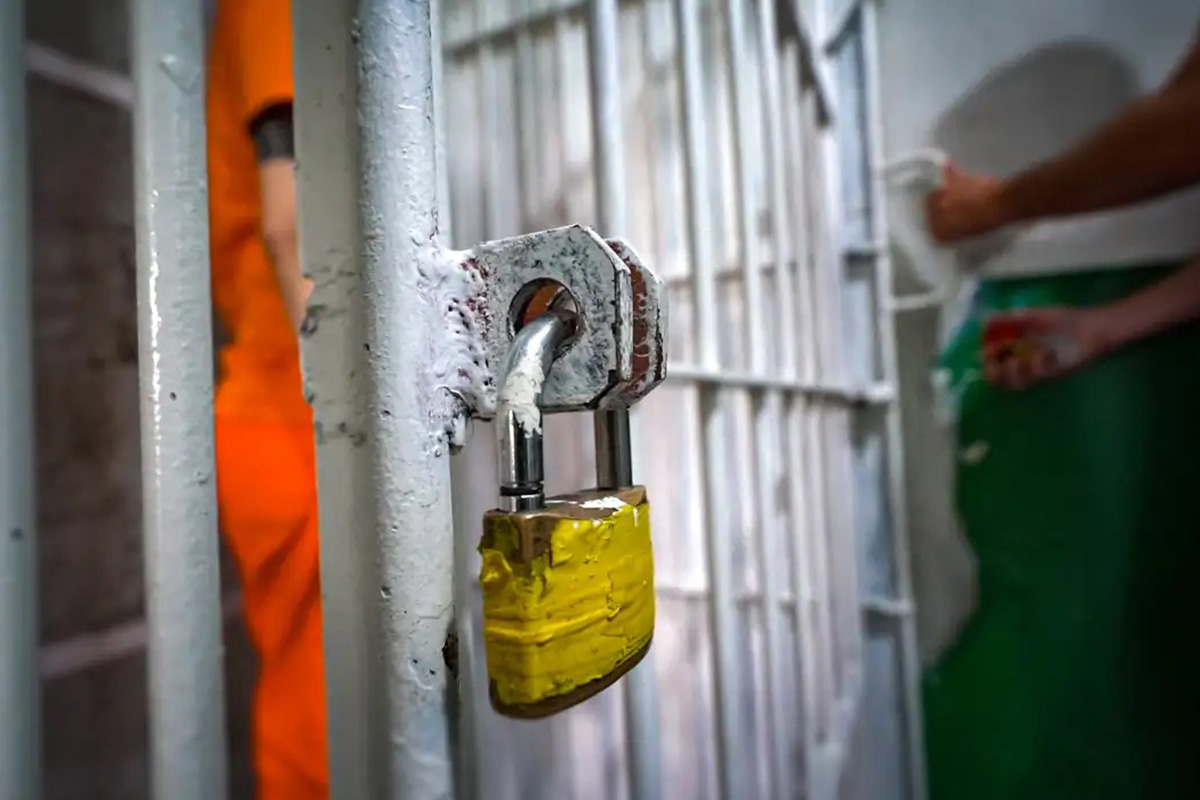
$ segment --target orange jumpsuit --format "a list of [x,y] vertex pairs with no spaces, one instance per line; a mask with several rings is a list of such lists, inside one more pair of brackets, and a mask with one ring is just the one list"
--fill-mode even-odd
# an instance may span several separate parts
[[258,166],[249,124],[261,110],[293,98],[290,4],[287,0],[224,0],[218,8],[212,35],[208,80],[208,147],[213,296],[217,312],[232,342],[220,354],[221,375],[215,398],[215,433],[220,523],[239,570],[249,633],[259,655],[259,674],[253,709],[254,757],[260,800],[314,800],[328,795],[314,447],[311,409],[304,400],[298,346],[261,233]]

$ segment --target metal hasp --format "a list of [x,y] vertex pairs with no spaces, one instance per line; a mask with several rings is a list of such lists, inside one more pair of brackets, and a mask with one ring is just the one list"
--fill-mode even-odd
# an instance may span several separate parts
[[213,376],[207,188],[202,4],[189,0],[135,0],[131,6],[133,75],[137,91],[134,117],[138,324],[143,494],[143,525],[148,644],[150,754],[153,797],[162,800],[218,800],[227,796],[222,643],[213,433]]
[[33,403],[30,224],[24,45],[24,3],[19,0],[0,0],[0,318],[6,325],[0,339],[0,800],[22,800],[41,797],[40,683],[38,669],[38,569],[34,490]]
[[630,407],[665,377],[666,356],[662,332],[664,285],[640,260],[629,245],[618,240],[606,242],[588,227],[578,225],[559,228],[483,244],[462,256],[462,263],[472,278],[475,293],[456,309],[462,328],[483,338],[485,363],[478,365],[471,390],[462,396],[474,416],[488,420],[495,415],[498,401],[495,372],[508,359],[510,346],[521,319],[538,293],[557,286],[558,305],[577,314],[578,328],[572,335],[570,345],[546,375],[541,408],[546,414],[602,408]]

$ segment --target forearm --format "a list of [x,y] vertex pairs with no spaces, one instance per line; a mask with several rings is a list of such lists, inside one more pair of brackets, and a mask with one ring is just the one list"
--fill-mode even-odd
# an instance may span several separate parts
[[294,234],[267,235],[266,240],[268,253],[274,268],[281,294],[294,330],[299,331],[306,315],[311,284],[303,275],[300,268],[297,240]]
[[1104,310],[1104,327],[1110,350],[1122,347],[1200,318],[1200,259],[1196,259],[1166,278],[1147,288],[1111,305]]
[[1200,90],[1194,81],[1180,81],[1135,104],[1116,119],[1062,155],[1002,182],[1000,190],[1001,202],[1010,221],[1015,222],[1091,212],[1142,201],[1200,182]]

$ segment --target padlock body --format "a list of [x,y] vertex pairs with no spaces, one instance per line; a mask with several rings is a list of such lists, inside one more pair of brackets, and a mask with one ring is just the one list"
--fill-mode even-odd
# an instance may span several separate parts
[[555,713],[597,694],[638,663],[649,647],[654,630],[655,604],[649,504],[642,486],[624,489],[587,492],[549,499],[543,510],[512,513],[493,511],[485,515],[481,545],[484,634],[492,704],[502,714],[533,719]]

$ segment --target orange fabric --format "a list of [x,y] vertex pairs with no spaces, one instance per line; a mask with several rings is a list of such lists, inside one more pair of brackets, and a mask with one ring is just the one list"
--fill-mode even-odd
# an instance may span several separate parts
[[293,100],[290,4],[287,0],[224,0],[219,5],[213,27],[208,80],[208,149],[213,298],[217,312],[232,342],[221,353],[222,379],[216,394],[217,415],[292,423],[305,421],[309,411],[303,395],[298,346],[261,233],[258,164],[249,126],[255,115],[272,104]]
[[222,527],[237,564],[245,602],[245,614],[249,633],[259,655],[259,675],[253,708],[254,754],[260,800],[324,800],[328,796],[325,688],[323,675],[314,443],[311,424],[284,425],[279,423],[218,417],[215,426],[218,493]]
[[304,399],[298,346],[262,236],[258,165],[249,125],[256,114],[271,104],[290,101],[293,95],[290,8],[289,0],[221,0],[214,23],[208,73],[208,148],[213,299],[230,342],[221,352],[221,375],[215,400],[218,494],[221,528],[237,563],[244,595],[246,621],[260,660],[253,710],[254,750],[259,800],[327,800],[328,791],[314,447],[311,411]]

